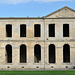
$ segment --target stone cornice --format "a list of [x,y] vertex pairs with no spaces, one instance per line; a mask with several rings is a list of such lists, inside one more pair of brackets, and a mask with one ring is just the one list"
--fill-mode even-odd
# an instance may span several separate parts
[[75,19],[75,17],[61,17],[55,18],[51,18],[39,17],[41,18],[37,17],[28,17],[30,18],[22,17],[0,17],[0,20],[5,19],[44,19],[42,20],[47,19]]

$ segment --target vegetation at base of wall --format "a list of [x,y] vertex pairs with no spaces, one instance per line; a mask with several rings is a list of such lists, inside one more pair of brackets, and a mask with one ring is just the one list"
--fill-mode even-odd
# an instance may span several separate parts
[[0,75],[75,75],[75,71],[0,71]]

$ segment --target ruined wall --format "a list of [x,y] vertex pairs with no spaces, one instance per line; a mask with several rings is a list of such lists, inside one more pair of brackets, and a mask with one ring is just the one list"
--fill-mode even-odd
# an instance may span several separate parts
[[[74,61],[75,55],[75,50],[74,52],[75,46],[75,33],[74,35],[75,29],[75,19],[0,19],[0,69],[7,69],[5,70],[12,69],[44,69],[59,68],[66,68],[67,65],[69,69],[70,68],[74,68],[73,67],[75,64],[75,59]],[[48,53],[49,46],[50,44],[54,44],[55,46],[56,59],[56,63],[54,64],[50,64],[49,61],[49,56],[48,58],[49,51]],[[70,46],[70,63],[63,63],[63,45],[65,44],[69,44]],[[27,63],[20,63],[20,45],[21,45],[24,44],[27,46]],[[34,47],[37,43],[38,44],[41,46],[41,62],[39,63],[34,63]],[[5,58],[6,51],[5,46],[8,44],[12,45],[12,63],[6,63],[6,56]],[[41,37],[34,37],[34,24],[40,24],[41,26]],[[63,24],[69,24],[70,32],[70,37],[63,37]],[[27,36],[25,37],[20,37],[20,24],[26,24],[27,28],[26,27],[27,32]],[[48,34],[49,34],[48,27],[49,24],[55,24],[55,37],[49,37]],[[12,24],[12,37],[6,37],[6,27],[5,29],[6,24]]]

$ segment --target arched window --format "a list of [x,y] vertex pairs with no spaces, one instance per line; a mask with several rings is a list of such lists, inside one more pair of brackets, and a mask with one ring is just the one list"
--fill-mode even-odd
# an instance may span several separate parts
[[26,45],[21,45],[20,48],[20,63],[26,63],[27,61],[27,54]]
[[26,24],[21,24],[20,27],[20,37],[26,37]]
[[64,24],[63,27],[63,37],[69,37],[69,24]]
[[12,37],[12,25],[11,24],[7,24],[6,27],[6,37]]
[[51,44],[50,46],[49,44],[49,63],[55,63],[55,45]]
[[70,61],[70,46],[67,44],[66,43],[63,47],[63,62],[65,63],[69,63]]
[[6,45],[6,59],[7,63],[12,63],[12,46],[10,45]]
[[55,37],[55,24],[49,24],[49,37]]
[[34,37],[40,37],[41,35],[41,28],[40,24],[35,24],[34,27]]
[[41,46],[38,44],[37,43],[34,47],[34,62],[36,63],[40,63],[41,61]]

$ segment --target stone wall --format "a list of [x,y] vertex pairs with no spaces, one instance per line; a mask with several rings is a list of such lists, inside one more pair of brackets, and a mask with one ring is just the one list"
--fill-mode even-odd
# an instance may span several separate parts
[[[68,68],[73,68],[74,65],[75,67],[75,59],[74,61],[75,57],[75,33],[74,35],[75,29],[75,19],[0,19],[0,69],[3,70],[19,69],[23,70],[21,69],[45,69],[66,68],[68,65]],[[65,44],[69,44],[70,46],[70,63],[63,63],[63,45]],[[48,58],[49,51],[48,53],[49,45],[54,43],[55,47],[56,62],[55,64],[49,63],[49,56]],[[27,46],[27,63],[20,63],[20,45],[21,45],[24,44]],[[41,46],[41,62],[39,63],[34,63],[34,47],[37,43],[38,44]],[[10,44],[12,47],[12,63],[6,63],[6,58],[5,56],[6,52],[6,48],[5,48],[7,44]],[[34,37],[34,25],[36,24],[40,24],[41,26],[41,37]],[[63,37],[63,24],[69,24],[70,32],[70,37]],[[26,35],[28,36],[24,37],[20,37],[20,24],[26,24],[27,29],[26,27],[27,34]],[[55,37],[49,37],[48,34],[49,34],[48,27],[49,24],[55,24]],[[6,27],[5,29],[6,24],[12,24],[12,37],[6,37]]]

